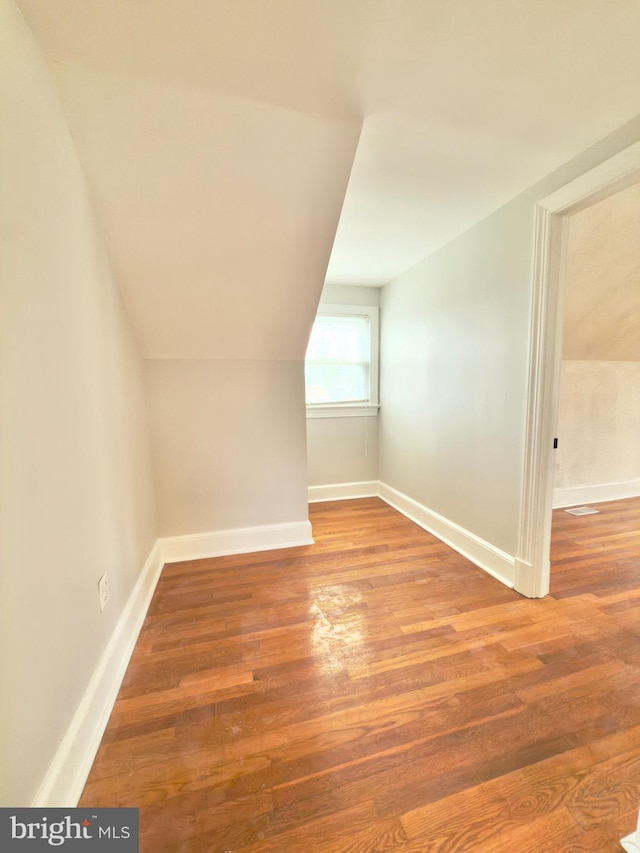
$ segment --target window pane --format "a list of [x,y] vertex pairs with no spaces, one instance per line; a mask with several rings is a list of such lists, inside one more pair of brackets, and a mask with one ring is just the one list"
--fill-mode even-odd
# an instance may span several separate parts
[[366,402],[369,398],[369,369],[367,364],[315,364],[308,361],[305,366],[306,394],[306,402],[310,404],[358,402]]
[[370,377],[371,335],[369,314],[326,313],[316,316],[307,350],[305,364],[306,404],[365,403],[370,400]]
[[345,362],[357,362],[368,361],[370,349],[369,333],[369,318],[365,316],[357,316],[319,315],[315,320],[307,351],[306,358],[312,361],[323,360],[335,360]]

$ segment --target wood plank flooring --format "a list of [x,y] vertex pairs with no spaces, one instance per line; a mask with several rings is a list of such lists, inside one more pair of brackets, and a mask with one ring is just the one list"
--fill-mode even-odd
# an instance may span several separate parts
[[620,852],[619,839],[633,830],[640,802],[640,498],[600,506],[601,514],[579,518],[555,512],[551,596],[531,602],[498,583],[376,498],[311,505],[315,546],[175,564],[165,568],[81,801],[86,806],[140,806],[141,851],[196,853],[500,853],[519,850],[541,853]]

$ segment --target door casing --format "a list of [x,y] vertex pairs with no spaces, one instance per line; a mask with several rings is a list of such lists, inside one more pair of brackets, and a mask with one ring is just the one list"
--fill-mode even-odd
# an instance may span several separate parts
[[640,180],[640,141],[562,187],[537,203],[535,208],[533,285],[525,455],[518,553],[515,564],[514,589],[532,599],[548,594],[550,577],[550,551],[554,464],[553,438],[556,430],[562,350],[566,260],[569,217]]

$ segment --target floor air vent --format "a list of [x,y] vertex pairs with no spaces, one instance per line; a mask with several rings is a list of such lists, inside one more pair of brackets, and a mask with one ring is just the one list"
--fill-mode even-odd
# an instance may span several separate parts
[[564,511],[575,516],[581,516],[585,515],[596,514],[600,511],[591,507],[583,506],[581,507],[575,507]]

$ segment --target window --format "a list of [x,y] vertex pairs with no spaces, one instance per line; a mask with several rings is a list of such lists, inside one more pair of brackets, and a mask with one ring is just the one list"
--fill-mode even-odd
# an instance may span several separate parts
[[307,413],[312,417],[327,417],[358,415],[376,415],[378,406],[378,308],[374,306],[325,305],[320,306],[310,337],[305,360],[305,374]]

